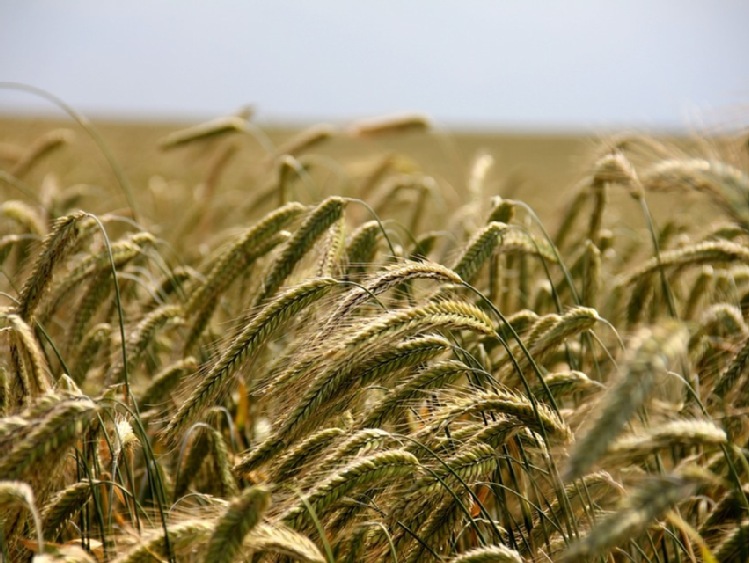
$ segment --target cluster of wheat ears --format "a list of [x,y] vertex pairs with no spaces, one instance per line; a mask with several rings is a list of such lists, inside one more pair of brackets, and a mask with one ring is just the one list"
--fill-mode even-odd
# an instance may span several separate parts
[[[469,172],[462,204],[446,206],[442,185],[401,154],[376,155],[367,163],[344,167],[314,156],[316,147],[341,133],[316,126],[259,161],[256,185],[232,191],[216,189],[225,163],[241,157],[233,140],[239,135],[261,136],[245,114],[178,131],[162,141],[163,151],[218,149],[206,181],[172,215],[141,213],[149,205],[174,206],[169,188],[132,190],[112,160],[131,209],[123,214],[80,212],[81,190],[47,181],[41,191],[27,182],[29,172],[72,139],[56,130],[13,157],[2,173],[0,256],[4,280],[0,368],[0,552],[5,561],[304,561],[308,562],[745,561],[749,558],[749,366],[749,178],[737,163],[670,153],[655,141],[621,138],[605,145],[550,234],[526,204],[490,193],[486,181],[492,158],[480,155]],[[651,193],[671,191],[677,199],[692,191],[711,203],[715,221],[678,216],[658,226],[647,208]],[[372,137],[427,128],[428,122],[416,117],[361,125],[345,134]],[[607,201],[616,193],[631,197],[630,228],[609,224]],[[314,166],[334,170],[338,192],[305,180]]]

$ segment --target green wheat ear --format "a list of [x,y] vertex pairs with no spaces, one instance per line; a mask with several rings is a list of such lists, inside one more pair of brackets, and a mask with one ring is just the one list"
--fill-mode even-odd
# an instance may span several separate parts
[[264,280],[262,291],[256,303],[262,304],[276,294],[283,283],[291,273],[295,266],[311,249],[317,239],[332,225],[341,218],[347,200],[337,197],[331,197],[319,204],[308,216],[296,232],[287,242]]

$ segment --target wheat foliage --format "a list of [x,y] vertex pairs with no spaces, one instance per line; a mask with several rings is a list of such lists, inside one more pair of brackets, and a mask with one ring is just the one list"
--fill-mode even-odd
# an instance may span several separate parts
[[[0,313],[0,561],[306,561],[310,562],[449,561],[739,561],[747,559],[749,407],[749,200],[745,148],[723,138],[707,151],[669,149],[665,142],[621,136],[606,142],[580,172],[567,205],[561,192],[548,195],[559,213],[542,221],[518,195],[517,183],[487,151],[471,158],[465,182],[450,184],[433,163],[403,153],[409,139],[433,143],[430,121],[419,114],[354,123],[346,127],[316,126],[284,139],[270,138],[242,112],[161,136],[157,175],[142,180],[137,221],[116,207],[107,182],[95,188],[70,181],[64,161],[82,147],[69,130],[53,130],[3,157],[0,251],[3,306]],[[676,213],[670,193],[700,205],[700,214],[689,218]]]

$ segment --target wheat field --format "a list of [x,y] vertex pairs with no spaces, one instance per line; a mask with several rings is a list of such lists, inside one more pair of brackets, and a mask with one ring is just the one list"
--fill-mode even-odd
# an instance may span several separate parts
[[509,144],[497,155],[460,142],[419,115],[288,132],[263,131],[246,112],[187,127],[161,127],[114,142],[88,122],[4,121],[0,149],[0,244],[2,307],[0,380],[0,559],[6,561],[404,562],[749,561],[749,171],[746,139],[658,140],[627,134],[576,143],[576,161],[554,144],[528,144],[523,168],[538,181],[528,188]]

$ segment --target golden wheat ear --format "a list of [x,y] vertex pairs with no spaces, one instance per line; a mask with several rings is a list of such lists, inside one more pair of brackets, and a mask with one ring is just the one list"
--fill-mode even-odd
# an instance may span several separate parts
[[91,488],[95,485],[85,480],[73,484],[58,492],[54,496],[42,510],[41,517],[44,533],[48,541],[57,541],[58,537],[62,532],[63,527],[74,519],[84,507],[91,497]]
[[181,522],[168,527],[168,531],[160,530],[154,530],[142,536],[137,544],[114,559],[115,563],[138,563],[151,560],[155,557],[165,558],[169,556],[176,557],[199,556],[205,553],[205,547],[206,543],[213,533],[215,524],[212,520],[194,519]]
[[451,559],[449,563],[522,563],[523,560],[518,552],[501,545],[492,545],[473,549],[465,552]]
[[278,147],[274,154],[274,160],[286,155],[296,157],[304,152],[329,140],[335,135],[336,130],[333,126],[325,124],[319,124],[302,131]]
[[245,131],[246,124],[247,120],[241,116],[229,116],[219,118],[197,125],[173,132],[159,141],[159,145],[162,150],[169,150],[199,141],[204,141],[224,137],[231,134]]
[[414,132],[424,132],[429,130],[431,126],[431,121],[427,116],[418,114],[401,114],[357,121],[350,126],[349,133],[352,136],[362,138],[373,138],[393,134],[400,134]]

